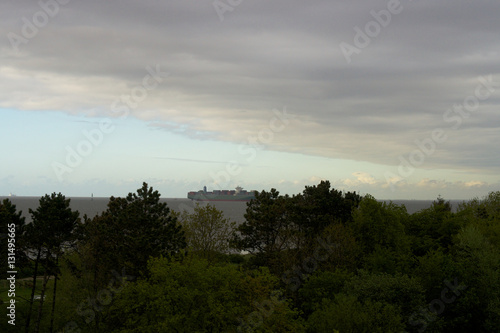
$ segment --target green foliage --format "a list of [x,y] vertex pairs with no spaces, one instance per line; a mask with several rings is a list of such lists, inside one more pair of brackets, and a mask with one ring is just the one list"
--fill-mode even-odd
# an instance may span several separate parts
[[488,195],[481,199],[476,198],[464,203],[459,207],[459,211],[471,210],[473,216],[485,220],[500,220],[500,190],[495,192],[490,192]]
[[[71,211],[68,200],[61,193],[42,196],[38,210],[31,211],[34,222],[25,226],[20,212],[7,199],[0,203],[1,242],[6,246],[5,225],[16,223],[16,246],[31,259],[17,269],[38,277],[19,284],[16,327],[23,327],[31,317],[29,332],[62,331],[76,325],[84,332],[303,332],[458,332],[500,332],[500,192],[493,192],[481,199],[474,199],[461,205],[456,213],[452,213],[450,203],[439,197],[428,209],[409,215],[404,207],[377,201],[370,194],[361,199],[356,193],[336,191],[326,180],[291,197],[273,189],[259,193],[247,206],[246,219],[237,229],[213,206],[196,207],[194,213],[175,214],[160,200],[160,195],[146,184],[125,198],[111,197],[106,211],[93,218],[84,217],[84,224],[79,224],[78,212]],[[230,245],[251,252],[246,255],[228,254]],[[35,293],[47,296],[44,302],[30,302]],[[0,325],[0,330],[7,331],[10,327]]]
[[321,246],[321,243],[327,244],[327,254],[325,260],[319,260],[319,268],[325,270],[335,270],[339,268],[354,270],[356,269],[360,252],[360,248],[351,229],[341,224],[334,223],[326,227],[321,234],[312,245],[314,249],[312,252],[312,257],[318,257],[317,252]]
[[36,288],[38,268],[39,263],[43,266],[44,272],[38,308],[38,312],[35,324],[35,332],[39,332],[40,326],[43,318],[42,316],[48,283],[50,275],[54,277],[54,285],[50,319],[50,326],[49,330],[53,331],[53,322],[55,311],[57,284],[60,275],[59,258],[67,248],[71,246],[75,239],[74,234],[74,230],[80,220],[78,211],[72,211],[70,207],[70,200],[60,193],[52,193],[50,196],[46,195],[39,199],[39,207],[35,210],[30,209],[33,221],[32,223],[26,226],[27,251],[33,257],[35,257],[35,266],[33,274],[33,286],[31,295],[29,308],[26,320],[26,331],[28,331],[31,323],[32,308],[34,304],[34,295]]
[[45,195],[40,199],[38,208],[34,211],[30,209],[33,221],[27,228],[30,236],[31,245],[35,248],[40,245],[50,251],[60,251],[63,246],[68,245],[68,242],[72,241],[72,234],[79,220],[79,212],[70,210],[70,199],[66,199],[61,193],[53,193],[50,195]]
[[86,219],[85,224],[81,233],[82,237],[81,246],[86,247],[86,251],[81,251],[89,255],[84,260],[95,269],[108,271],[112,269],[119,270],[125,268],[130,275],[138,276],[147,271],[147,262],[150,257],[154,257],[174,255],[186,247],[184,232],[177,220],[165,203],[160,203],[160,194],[143,182],[143,187],[137,190],[137,193],[129,193],[126,198],[119,198],[111,197],[106,211],[92,219]]
[[[17,212],[16,206],[11,203],[9,199],[4,199],[0,204],[0,248],[4,251],[0,257],[0,265],[2,268],[0,275],[1,279],[5,281],[7,275],[7,271],[12,269],[8,268],[8,258],[7,254],[9,243],[8,239],[14,239],[14,242],[15,266],[21,267],[27,264],[27,260],[22,251],[24,238],[23,235],[25,227],[25,219],[21,216],[22,212],[21,211]],[[15,236],[10,238],[9,234]]]
[[[312,255],[317,246],[318,237],[321,237],[329,226],[346,223],[352,219],[351,212],[358,204],[361,198],[355,193],[348,192],[344,194],[330,187],[330,183],[326,180],[315,186],[307,186],[303,192],[290,198],[288,195],[282,196],[274,188],[269,192],[263,191],[257,194],[255,199],[249,202],[245,216],[246,221],[239,226],[233,240],[234,246],[239,249],[248,251],[256,255],[255,262],[270,267],[272,271],[279,275],[294,265],[299,265],[305,260]],[[328,232],[334,234],[347,243],[351,242],[348,230],[332,230]],[[336,259],[345,263],[347,256]]]
[[492,244],[499,248],[500,248],[500,191],[492,192],[487,196],[482,199],[474,199],[466,203],[460,205],[457,216],[468,223],[473,223]]
[[411,271],[414,264],[414,260],[408,250],[400,251],[376,245],[374,251],[365,255],[363,259],[363,269],[374,272],[383,273],[395,274],[399,272],[403,273],[407,273]]
[[359,301],[355,296],[345,295],[340,295],[333,300],[324,300],[320,308],[311,315],[308,320],[308,332],[321,333],[329,333],[336,330],[343,333],[370,333],[375,332],[386,333],[391,332],[398,333],[402,331],[404,327],[401,316],[396,306],[384,302],[367,300],[365,301]]
[[419,281],[415,278],[400,274],[393,275],[385,273],[370,273],[362,270],[358,275],[353,277],[345,286],[342,293],[355,296],[362,301],[368,300],[377,301],[382,301],[393,305],[400,309],[403,316],[407,317],[420,306],[425,305],[424,290]]
[[153,259],[149,265],[149,279],[142,279],[128,285],[109,309],[109,319],[106,323],[106,331],[123,332],[236,332],[237,328],[248,324],[248,316],[254,312],[262,317],[262,323],[255,325],[256,331],[268,332],[285,332],[280,325],[290,326],[289,332],[299,332],[301,325],[300,320],[296,318],[297,312],[290,309],[287,302],[270,298],[277,285],[277,279],[264,270],[246,274],[232,265],[211,265],[206,261],[189,256],[181,262],[168,260],[164,258]]
[[442,252],[444,250],[440,248],[437,250],[428,251],[424,256],[419,257],[417,264],[413,272],[413,276],[419,279],[426,293],[426,299],[430,300],[440,298],[440,294],[443,288],[443,281],[455,277],[458,273],[457,269],[459,264],[456,262],[451,254]]
[[291,236],[290,228],[291,224],[288,218],[288,212],[287,207],[289,196],[280,196],[278,191],[272,188],[270,192],[263,191],[260,193],[256,193],[255,199],[251,200],[247,205],[245,217],[246,221],[237,228],[238,234],[236,234],[233,241],[234,245],[240,249],[248,251],[251,253],[268,254],[272,254],[287,248],[288,242]]
[[323,299],[334,299],[336,294],[339,294],[343,289],[346,283],[353,277],[353,273],[342,270],[336,270],[332,271],[319,271],[311,276],[305,283],[303,287],[299,291],[299,298],[306,316],[310,315],[315,310],[321,305]]
[[223,212],[219,210],[214,206],[209,204],[202,207],[197,203],[193,213],[189,214],[186,210],[180,216],[180,222],[184,231],[189,249],[201,257],[212,262],[216,260],[220,254],[226,254],[229,250],[229,240],[235,229],[235,223],[225,218]]
[[[393,275],[382,273],[370,273],[366,271],[359,271],[357,275],[343,271],[338,270],[334,272],[321,272],[313,275],[299,292],[302,305],[306,315],[311,314],[307,322],[318,332],[326,331],[327,325],[341,331],[356,332],[366,325],[376,331],[383,328],[390,331],[402,325],[407,318],[425,304],[424,289],[416,278],[400,274]],[[389,322],[385,322],[382,318],[376,316],[371,319],[365,317],[365,310],[375,312],[379,311],[383,313],[390,310]],[[353,313],[346,314],[344,306],[348,308]]]
[[429,251],[441,248],[447,250],[452,243],[453,236],[457,234],[464,222],[453,214],[452,215],[450,201],[446,202],[440,197],[428,208],[420,211],[411,215],[407,223],[407,232],[412,244],[413,252],[416,256],[421,256]]
[[460,270],[459,277],[464,285],[468,287],[458,299],[455,312],[449,313],[450,317],[455,317],[459,314],[469,314],[460,327],[481,328],[486,331],[490,331],[494,328],[500,328],[500,249],[490,243],[486,237],[473,225],[469,225],[460,231],[456,239],[456,243],[454,249],[454,259],[460,263]]
[[227,261],[234,264],[242,264],[245,262],[245,258],[243,255],[237,254],[230,254],[225,257],[227,257]]
[[245,216],[246,221],[239,226],[233,236],[231,244],[234,248],[247,251],[255,255],[252,261],[258,264],[267,266],[274,271],[281,271],[278,267],[282,265],[280,254],[295,247],[297,243],[296,238],[296,230],[289,217],[290,211],[290,197],[286,196],[281,196],[274,188],[269,192],[263,191],[260,193],[256,193],[255,199],[251,200],[247,205]]
[[312,239],[323,232],[324,229],[335,221],[342,223],[346,223],[352,220],[352,210],[358,206],[362,198],[354,192],[348,192],[344,194],[342,192],[330,187],[330,181],[322,181],[316,186],[306,186],[302,194],[294,195],[294,210],[296,223],[307,236]]
[[408,216],[404,206],[398,206],[392,203],[379,202],[372,196],[366,195],[361,202],[358,209],[353,212],[353,220],[350,225],[365,255],[372,253],[378,248],[384,248],[401,253],[406,253],[409,249],[409,242],[406,235],[404,225]]
[[84,217],[85,223],[78,228],[78,242],[76,246],[76,254],[66,258],[68,269],[75,277],[75,287],[82,289],[86,292],[86,298],[82,299],[78,309],[90,322],[82,325],[94,331],[101,331],[101,322],[105,320],[104,313],[96,310],[89,302],[101,298],[100,293],[116,289],[116,285],[124,278],[131,280],[148,273],[147,262],[151,257],[168,256],[176,256],[186,245],[183,231],[177,220],[165,203],[160,203],[160,194],[145,183],[136,193],[129,193],[126,198],[119,198],[111,197],[106,211],[92,218]]

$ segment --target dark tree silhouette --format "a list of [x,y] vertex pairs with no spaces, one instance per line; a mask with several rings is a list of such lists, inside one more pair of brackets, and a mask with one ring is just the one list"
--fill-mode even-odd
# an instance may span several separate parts
[[51,316],[51,324],[50,331],[52,331],[54,312],[55,314],[55,301],[57,289],[57,282],[60,271],[58,258],[63,254],[65,248],[74,240],[73,236],[73,232],[79,220],[79,213],[70,209],[70,199],[66,199],[61,193],[52,193],[50,196],[46,195],[41,198],[39,202],[39,207],[35,210],[29,209],[32,216],[33,222],[27,226],[26,231],[27,244],[29,245],[28,252],[31,256],[35,256],[35,267],[33,275],[33,284],[29,309],[26,322],[26,330],[29,330],[32,309],[37,279],[38,269],[40,264],[44,266],[44,274],[37,319],[35,328],[35,332],[39,331],[43,305],[46,288],[50,276],[54,276],[54,289]]

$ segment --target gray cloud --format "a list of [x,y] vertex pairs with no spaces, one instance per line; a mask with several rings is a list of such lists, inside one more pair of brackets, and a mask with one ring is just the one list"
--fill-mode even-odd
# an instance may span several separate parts
[[56,109],[67,113],[110,116],[109,106],[117,96],[128,92],[145,75],[145,66],[158,64],[171,75],[132,115],[166,131],[182,128],[184,134],[198,139],[209,138],[240,143],[266,126],[274,109],[285,107],[298,118],[267,148],[286,151],[394,165],[399,163],[398,156],[408,154],[416,147],[414,141],[427,138],[434,128],[443,127],[450,136],[421,167],[467,170],[477,172],[493,173],[499,171],[500,156],[494,153],[500,140],[500,117],[498,113],[500,88],[454,131],[443,119],[446,110],[473,93],[480,76],[492,75],[500,83],[500,39],[499,2],[493,1],[402,1],[402,9],[380,33],[347,64],[339,46],[341,42],[354,44],[355,26],[364,29],[365,24],[373,19],[369,11],[386,9],[388,1],[244,1],[231,12],[226,12],[221,23],[210,1],[95,1],[70,1],[32,38],[15,53],[7,37],[10,32],[22,36],[23,17],[30,19],[41,9],[37,2],[25,1],[2,3],[0,10],[0,106],[32,110]]

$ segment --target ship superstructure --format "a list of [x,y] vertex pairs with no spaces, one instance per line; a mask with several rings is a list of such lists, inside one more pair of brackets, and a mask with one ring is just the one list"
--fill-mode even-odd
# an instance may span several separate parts
[[187,198],[198,201],[249,201],[255,198],[255,191],[248,191],[239,186],[234,190],[214,190],[208,193],[206,185],[202,190],[196,191],[192,191],[188,192]]

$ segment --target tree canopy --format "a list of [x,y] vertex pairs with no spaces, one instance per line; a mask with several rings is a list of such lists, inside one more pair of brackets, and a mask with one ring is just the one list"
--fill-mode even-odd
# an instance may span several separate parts
[[[483,198],[474,198],[456,208],[440,196],[428,207],[410,215],[404,206],[378,200],[368,194],[362,197],[354,192],[342,192],[332,188],[330,182],[324,181],[295,195],[282,195],[275,189],[261,191],[247,205],[244,222],[237,226],[212,205],[197,205],[192,212],[173,212],[160,198],[160,194],[147,184],[125,197],[111,197],[106,210],[97,216],[80,218],[63,195],[54,193],[40,198],[38,209],[30,210],[34,222],[27,224],[9,199],[0,203],[0,224],[5,235],[6,226],[14,223],[16,230],[16,245],[26,261],[15,262],[23,279],[16,291],[16,325],[24,326],[26,332],[362,332],[499,332],[500,325],[500,192],[493,192]],[[0,331],[11,332],[14,328],[2,321]],[[1,237],[2,246],[6,246],[6,237]]]
[[160,194],[144,182],[142,188],[137,189],[137,193],[129,193],[126,198],[110,197],[107,210],[92,219],[86,218],[85,225],[82,231],[83,246],[87,243],[90,247],[88,251],[107,263],[107,270],[114,269],[118,270],[125,268],[130,275],[138,276],[147,272],[147,263],[150,257],[168,256],[176,254],[186,247],[184,232],[176,217],[165,203],[160,202]]

